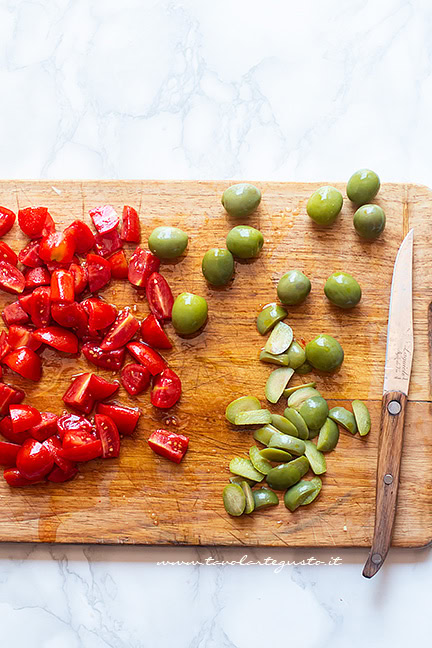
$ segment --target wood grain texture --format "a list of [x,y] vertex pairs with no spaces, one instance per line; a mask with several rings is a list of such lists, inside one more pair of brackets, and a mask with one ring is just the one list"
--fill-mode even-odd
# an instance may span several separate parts
[[[388,184],[381,189],[378,202],[387,212],[387,227],[381,239],[372,243],[360,241],[352,226],[353,207],[346,201],[339,222],[329,231],[318,230],[305,214],[306,200],[319,183],[258,183],[263,192],[263,203],[249,222],[262,230],[266,244],[258,260],[236,263],[236,279],[228,289],[208,288],[200,270],[202,256],[209,247],[221,245],[233,224],[220,205],[220,195],[229,182],[169,182],[147,181],[69,182],[1,181],[0,203],[12,209],[37,204],[46,205],[59,225],[80,217],[89,222],[88,209],[107,202],[120,211],[124,204],[134,205],[140,213],[143,244],[153,227],[166,223],[181,226],[191,236],[188,251],[184,259],[161,266],[176,295],[185,289],[205,296],[209,303],[209,321],[203,333],[191,339],[181,339],[167,326],[175,347],[165,355],[183,380],[184,392],[179,405],[169,414],[154,411],[146,394],[137,399],[144,412],[136,437],[124,440],[119,460],[94,461],[84,466],[73,483],[12,490],[0,481],[0,540],[112,543],[323,546],[370,546],[373,532],[376,466],[390,285],[395,254],[409,226],[415,226],[414,297],[415,350],[413,375],[407,411],[399,499],[393,541],[396,546],[422,546],[432,539],[431,407],[429,401],[429,369],[427,352],[427,315],[432,287],[426,268],[432,267],[430,236],[431,193],[424,186]],[[244,456],[252,442],[252,433],[229,426],[223,416],[227,402],[248,392],[264,399],[264,384],[271,369],[256,360],[264,341],[255,328],[255,318],[262,305],[275,299],[277,279],[290,267],[302,269],[312,280],[312,292],[304,306],[290,309],[288,320],[297,337],[307,340],[325,331],[340,339],[346,354],[344,365],[336,376],[317,376],[318,386],[331,406],[359,398],[369,402],[373,429],[365,440],[343,432],[337,449],[327,456],[328,470],[320,499],[292,514],[282,506],[236,520],[225,515],[220,495],[229,476],[227,464],[234,455]],[[44,410],[63,411],[61,397],[73,373],[89,369],[84,359],[63,359],[47,349],[43,351],[44,380],[36,386],[9,374],[4,380],[25,388],[30,402]],[[154,455],[145,442],[151,430],[161,425],[186,431],[192,441],[186,459],[178,467]],[[350,271],[360,282],[364,291],[360,306],[346,313],[329,304],[323,293],[324,282],[330,273],[339,269]],[[144,317],[149,307],[126,282],[114,282],[103,295],[120,306],[136,304],[137,317]],[[6,239],[17,251],[23,242],[16,225]],[[119,400],[136,403],[121,388]],[[1,294],[1,305],[14,301],[10,296]],[[293,379],[293,383],[307,381],[310,376]],[[283,411],[283,403],[273,409]]]

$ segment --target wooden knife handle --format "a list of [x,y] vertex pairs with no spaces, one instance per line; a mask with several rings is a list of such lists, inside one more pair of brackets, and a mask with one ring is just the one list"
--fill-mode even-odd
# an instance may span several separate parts
[[382,403],[380,433],[378,455],[376,487],[376,504],[374,533],[371,550],[363,570],[363,576],[370,578],[376,574],[381,567],[386,557],[391,544],[396,509],[402,449],[404,423],[407,400],[407,396],[401,392],[388,392],[383,395]]

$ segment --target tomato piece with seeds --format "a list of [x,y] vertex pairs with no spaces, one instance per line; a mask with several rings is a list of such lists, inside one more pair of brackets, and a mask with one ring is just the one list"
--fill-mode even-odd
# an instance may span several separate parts
[[28,431],[29,435],[33,438],[41,442],[54,435],[57,433],[57,424],[58,416],[53,413],[49,412],[40,412],[41,420],[38,424],[31,427]]
[[103,234],[109,232],[117,227],[119,223],[119,216],[111,205],[104,205],[89,211],[90,216],[98,233]]
[[80,220],[75,220],[65,229],[65,233],[70,234],[75,243],[75,250],[77,254],[82,255],[88,253],[93,247],[95,238],[93,232],[87,224]]
[[51,291],[51,302],[61,302],[72,303],[75,297],[74,282],[73,275],[68,271],[63,269],[59,269],[52,272],[50,285]]
[[16,349],[20,347],[27,347],[35,351],[41,346],[41,342],[36,339],[34,335],[34,330],[24,326],[18,325],[11,325],[8,332],[8,344],[11,349]]
[[74,257],[75,249],[75,242],[72,236],[64,232],[55,232],[43,238],[40,243],[39,252],[41,259],[47,263],[51,262],[70,263]]
[[29,267],[33,268],[43,266],[44,263],[40,257],[39,253],[40,243],[39,239],[34,241],[31,241],[19,252],[18,257],[19,261],[23,264]]
[[68,430],[63,437],[62,443],[61,456],[64,458],[74,462],[86,462],[99,457],[102,455],[102,441],[93,435],[83,430]]
[[6,292],[14,294],[19,294],[23,292],[26,284],[25,278],[22,272],[17,268],[11,264],[5,261],[0,261],[0,289]]
[[[11,264],[11,265],[16,266],[18,262],[18,257],[15,252],[11,249],[9,245],[3,241],[0,241],[0,261],[5,261]],[[1,216],[1,211],[0,214]]]
[[151,274],[158,271],[160,266],[160,262],[159,258],[152,254],[150,251],[137,247],[130,259],[128,269],[128,278],[131,284],[138,288],[145,288],[148,280]]
[[31,289],[40,286],[50,285],[51,279],[48,269],[41,266],[32,268],[25,273],[26,287]]
[[106,302],[99,298],[92,297],[83,301],[82,304],[88,315],[88,324],[90,329],[98,331],[106,328],[112,324],[116,318],[117,314],[117,308],[113,305]]
[[118,430],[113,420],[109,416],[101,414],[95,414],[95,420],[96,432],[102,443],[102,458],[114,458],[119,456],[120,448],[120,438]]
[[118,349],[126,345],[135,335],[139,328],[139,321],[133,316],[128,307],[119,312],[115,321],[100,345],[103,350],[111,350]]
[[174,300],[172,292],[165,278],[161,274],[154,272],[149,278],[146,287],[146,293],[150,308],[153,314],[159,319],[167,320],[171,319],[172,311]]
[[108,284],[111,278],[111,268],[109,262],[101,256],[93,254],[88,254],[86,260],[87,264],[88,280],[90,291],[94,293],[100,290]]
[[5,323],[8,328],[13,325],[24,324],[29,321],[29,316],[24,310],[21,305],[19,301],[17,301],[5,306],[2,312],[2,317]]
[[40,479],[46,476],[52,469],[54,465],[54,460],[51,452],[44,444],[34,439],[30,438],[25,440],[17,454],[16,462],[16,466],[23,477],[30,480]]
[[117,230],[114,229],[102,235],[100,234],[96,234],[95,239],[95,250],[100,256],[107,257],[121,249],[123,245]]
[[0,434],[6,439],[10,442],[15,443],[21,445],[26,439],[31,437],[30,432],[28,431],[21,432],[17,434],[14,433],[12,427],[12,422],[10,416],[5,416],[0,423]]
[[138,214],[136,210],[133,207],[125,205],[123,209],[122,217],[121,238],[126,241],[131,242],[140,242],[140,224]]
[[187,450],[189,442],[189,438],[184,435],[166,431],[168,430],[158,429],[151,434],[148,440],[148,444],[155,453],[176,463],[180,463]]
[[21,445],[15,443],[0,441],[0,465],[5,466],[15,466],[16,462],[16,458]]
[[19,434],[19,433],[27,430],[41,422],[41,414],[35,407],[25,404],[11,404],[9,408],[9,413],[12,424],[12,430],[14,434]]
[[167,368],[161,373],[155,377],[151,394],[151,403],[156,407],[164,409],[169,408],[176,404],[180,398],[182,389],[181,385],[181,381],[177,374],[171,369]]
[[87,360],[96,366],[117,372],[122,366],[125,354],[125,347],[115,350],[111,350],[107,351],[100,348],[98,344],[94,342],[87,342],[82,346],[81,350]]
[[23,233],[30,237],[32,239],[41,237],[55,230],[54,222],[46,207],[27,207],[29,208],[20,209],[18,213],[18,223]]
[[103,403],[97,403],[96,412],[110,417],[114,422],[120,434],[127,435],[131,435],[134,431],[137,425],[141,413],[138,408],[130,408],[114,401],[115,402]]
[[120,375],[120,379],[123,386],[130,395],[137,395],[141,393],[149,387],[151,376],[150,372],[143,365],[132,363],[126,365],[123,368]]
[[32,350],[26,347],[22,347],[15,350],[6,355],[2,362],[8,366],[8,367],[23,377],[36,382],[40,380],[41,374],[41,361],[39,356]]
[[45,344],[65,353],[74,354],[78,352],[78,339],[76,335],[69,330],[59,326],[50,326],[48,327],[42,327],[37,329],[34,334],[36,339]]
[[88,273],[85,267],[73,262],[69,267],[69,271],[72,275],[73,279],[74,291],[75,295],[81,294],[84,290],[87,285],[88,281]]
[[93,428],[91,423],[86,417],[66,412],[64,412],[63,415],[58,418],[56,424],[57,429],[57,433],[62,440],[67,431],[71,431],[82,430],[87,432],[92,435],[93,431]]
[[76,334],[79,336],[83,335],[87,329],[88,325],[88,319],[87,314],[83,306],[77,302],[67,303],[59,302],[51,305],[51,315],[54,321],[62,327],[76,329]]
[[35,288],[32,294],[32,298],[30,304],[30,313],[33,324],[37,327],[42,327],[49,324],[51,317],[51,292],[49,287],[45,286]]
[[130,342],[127,346],[128,350],[137,361],[148,369],[153,376],[159,374],[166,368],[167,364],[163,357],[156,351],[146,344],[139,342]]
[[125,254],[123,250],[119,250],[111,256],[108,259],[111,269],[111,277],[119,279],[124,279],[128,277],[128,265],[127,260]]
[[172,345],[163,329],[159,320],[152,312],[141,322],[141,336],[144,342],[150,346],[162,349],[171,349]]
[[12,227],[15,221],[16,217],[15,213],[9,209],[5,207],[0,207],[0,237],[1,237],[8,233]]

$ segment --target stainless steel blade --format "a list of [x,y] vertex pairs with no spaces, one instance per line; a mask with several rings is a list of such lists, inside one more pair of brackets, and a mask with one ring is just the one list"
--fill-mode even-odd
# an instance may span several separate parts
[[384,383],[384,393],[391,391],[398,391],[408,394],[414,346],[412,302],[412,277],[413,255],[413,229],[411,229],[401,244],[395,261],[393,274],[390,301],[388,325]]

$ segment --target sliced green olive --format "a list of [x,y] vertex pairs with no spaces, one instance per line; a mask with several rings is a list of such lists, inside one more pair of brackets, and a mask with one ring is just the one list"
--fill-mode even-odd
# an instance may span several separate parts
[[287,352],[282,354],[276,355],[269,353],[263,349],[262,349],[259,356],[259,360],[264,363],[271,364],[288,367],[289,365],[289,357]]
[[226,408],[225,415],[228,421],[234,424],[236,415],[240,412],[260,409],[261,405],[258,399],[252,396],[243,396],[230,402]]
[[255,482],[260,482],[264,478],[263,474],[257,471],[250,460],[245,458],[236,457],[230,461],[229,469],[233,474],[238,475],[245,479],[253,480]]
[[268,485],[276,490],[284,490],[292,486],[299,481],[307,472],[309,468],[309,461],[304,455],[288,463],[282,464],[272,469],[268,474],[266,478]]
[[311,430],[309,428],[308,436],[308,440],[311,440],[317,437],[319,433],[319,429],[315,429]]
[[284,496],[284,502],[286,507],[292,512],[293,512],[303,504],[305,500],[313,494],[315,490],[315,486],[309,481],[305,480],[301,480],[296,484],[290,487],[286,492]]
[[298,437],[298,432],[295,426],[290,420],[283,416],[276,414],[272,414],[272,425],[274,426],[283,433],[296,437]]
[[245,509],[246,504],[246,500],[244,492],[241,486],[237,484],[229,484],[224,487],[223,493],[223,501],[225,509],[228,514],[232,516],[238,516],[242,515]]
[[312,372],[313,370],[313,368],[310,363],[306,361],[301,366],[296,369],[296,373],[298,373],[300,375],[305,375]]
[[264,475],[268,474],[268,472],[272,469],[272,465],[267,460],[263,458],[260,454],[259,448],[256,446],[252,446],[249,450],[250,459],[253,465],[256,470]]
[[265,395],[268,401],[274,404],[278,402],[294,372],[293,368],[287,367],[279,367],[271,372],[267,380],[265,390]]
[[324,454],[320,452],[312,441],[308,440],[304,442],[306,447],[305,454],[313,471],[317,476],[326,472],[326,460]]
[[240,485],[244,493],[245,497],[245,506],[244,513],[249,514],[253,512],[255,508],[255,504],[252,490],[250,486],[247,481],[242,481]]
[[276,494],[271,490],[267,488],[261,488],[253,491],[253,494],[255,506],[255,510],[265,509],[279,504],[279,500]]
[[229,482],[233,484],[237,484],[241,486],[242,482],[246,482],[251,486],[257,483],[254,480],[246,479],[237,475],[234,475],[229,478]]
[[266,334],[279,322],[287,316],[287,311],[277,303],[271,303],[266,305],[259,314],[257,318],[256,324],[258,332],[262,335]]
[[272,425],[266,425],[258,429],[254,430],[253,434],[254,440],[258,441],[264,445],[268,446],[269,442],[273,435],[278,433],[278,429]]
[[306,353],[304,348],[295,340],[293,341],[288,349],[287,353],[289,360],[289,365],[292,369],[296,370],[305,362],[306,358]]
[[297,428],[298,436],[300,439],[304,440],[308,438],[308,429],[306,424],[304,420],[300,414],[292,408],[288,407],[284,411],[284,416]]
[[320,429],[317,444],[317,449],[322,452],[329,452],[333,450],[336,446],[338,442],[339,438],[339,429],[336,423],[331,419],[327,418],[324,424]]
[[290,326],[283,322],[278,322],[272,331],[265,345],[264,349],[268,352],[277,355],[285,352],[291,344],[293,339],[293,332]]
[[297,456],[305,454],[305,442],[299,438],[293,437],[289,435],[284,435],[276,434],[271,438],[269,443],[269,447],[273,447],[281,449],[286,451]]
[[261,456],[267,460],[277,463],[284,463],[289,461],[294,458],[291,454],[283,450],[275,448],[266,448],[260,451]]
[[292,393],[289,397],[287,403],[289,407],[299,410],[299,409],[303,402],[310,398],[320,396],[320,392],[313,387],[308,387],[306,386]]
[[357,400],[352,401],[352,406],[355,419],[360,436],[366,436],[370,432],[371,426],[371,420],[369,411],[367,407],[363,401]]
[[317,475],[309,480],[312,485],[313,483],[314,487],[314,491],[302,502],[302,506],[308,505],[314,501],[318,496],[321,491],[322,487],[322,480]]
[[334,421],[353,434],[356,434],[357,430],[356,422],[354,416],[350,411],[345,408],[340,406],[336,406],[329,410],[329,417]]
[[288,398],[291,394],[300,389],[308,387],[312,387],[312,388],[316,387],[316,382],[310,382],[308,383],[302,384],[286,388],[284,391],[283,396]]
[[325,422],[329,412],[328,406],[326,400],[320,395],[312,397],[310,397],[302,403],[298,409],[299,412],[305,421],[310,431],[319,430]]
[[235,415],[235,425],[239,426],[242,425],[263,425],[271,423],[271,415],[269,411],[265,409],[259,409],[257,410],[242,411]]

